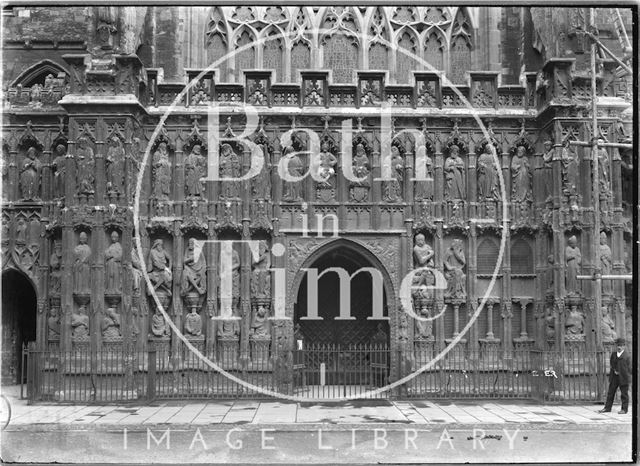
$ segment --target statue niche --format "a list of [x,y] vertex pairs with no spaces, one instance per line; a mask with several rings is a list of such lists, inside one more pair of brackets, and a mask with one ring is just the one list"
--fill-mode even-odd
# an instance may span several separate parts
[[108,294],[120,294],[122,291],[122,260],[123,252],[121,244],[119,240],[119,235],[117,231],[113,231],[110,236],[111,240],[111,244],[107,248],[104,253],[105,267],[105,292]]
[[419,164],[424,166],[424,180],[419,180],[415,181],[414,196],[414,200],[433,200],[434,190],[434,175],[433,160],[429,154],[430,150],[424,145],[418,147],[416,154],[416,178],[419,178],[420,174],[420,169]]
[[329,202],[335,200],[336,196],[336,172],[335,167],[337,163],[337,159],[331,150],[330,145],[328,141],[323,141],[321,145],[321,149],[318,160],[319,164],[318,171],[318,176],[322,181],[317,182],[316,187],[316,194],[317,200],[324,202]]
[[[603,275],[610,275],[612,272],[612,252],[610,248],[607,243],[607,235],[604,231],[600,233],[600,244],[599,248],[601,273]],[[612,280],[602,280],[602,293],[607,295],[611,295],[613,293]]]
[[206,175],[207,162],[205,157],[201,153],[202,148],[201,144],[197,143],[193,145],[193,146],[189,154],[185,160],[185,193],[187,197],[199,197],[204,196],[205,186],[202,180]]
[[220,164],[219,169],[222,180],[220,197],[227,199],[237,199],[240,195],[240,182],[231,180],[226,181],[225,178],[239,178],[241,173],[241,163],[240,158],[235,152],[230,144],[226,143],[221,145],[220,152]]
[[285,181],[283,200],[287,202],[300,202],[304,200],[303,191],[302,178],[304,174],[304,164],[293,147],[294,146],[287,146],[283,152],[283,156],[286,160],[286,172],[292,181]]
[[359,203],[368,201],[369,191],[371,187],[370,175],[371,171],[370,159],[363,143],[360,142],[355,145],[355,154],[353,160],[353,174],[358,181],[350,181],[350,201]]
[[84,135],[78,139],[78,146],[76,150],[76,183],[78,195],[90,195],[95,193],[95,164],[94,151],[90,146],[86,137]]
[[51,169],[53,173],[52,178],[52,183],[53,199],[59,199],[65,197],[66,171],[66,166],[67,148],[62,144],[57,144],[55,151],[56,155],[51,164]]
[[91,273],[90,262],[92,254],[92,251],[90,247],[87,243],[88,237],[84,231],[79,234],[79,243],[74,249],[74,255],[75,261],[73,267],[73,275],[74,293],[78,295],[89,295],[91,291]]
[[582,259],[581,252],[577,245],[577,240],[576,236],[571,236],[568,240],[568,244],[565,250],[565,288],[568,295],[580,295],[580,286],[577,277],[580,271],[581,263]]
[[49,295],[60,295],[61,291],[62,264],[63,258],[62,243],[58,240],[54,240],[54,250],[50,257],[49,263],[50,267],[49,282]]
[[[240,334],[240,326],[238,317],[240,316],[240,260],[239,255],[235,249],[231,249],[231,296],[220,296],[221,310],[228,312],[230,307],[233,319],[223,320],[219,323],[217,333],[219,337],[227,339],[236,339]],[[228,279],[221,274],[221,280]]]
[[444,165],[445,183],[444,195],[446,200],[464,200],[466,197],[465,178],[464,176],[465,166],[460,154],[460,147],[456,144],[452,144],[449,149],[449,155],[446,160]]
[[121,339],[122,336],[121,331],[121,319],[120,314],[117,313],[115,308],[109,306],[106,310],[104,315],[102,319],[101,327],[102,337],[104,341],[112,341]]
[[109,146],[106,157],[106,174],[107,186],[106,184],[107,193],[111,195],[119,195],[124,193],[124,168],[125,152],[121,140],[116,136],[112,136],[109,142]]
[[77,312],[72,312],[71,319],[72,335],[72,339],[76,341],[87,341],[90,335],[89,324],[89,316],[87,315],[86,306],[83,304],[79,306],[79,307]]
[[404,179],[404,160],[397,145],[391,145],[391,152],[390,162],[391,166],[391,175],[393,180],[384,182],[383,189],[383,199],[387,202],[399,202],[402,200],[402,196]]
[[49,311],[49,316],[47,320],[47,334],[49,340],[59,340],[60,336],[60,321],[59,310],[57,306],[52,306]]
[[181,295],[189,312],[185,319],[185,329],[188,335],[195,336],[200,336],[202,333],[202,321],[198,311],[201,307],[207,291],[206,272],[206,262],[202,248],[203,244],[197,242],[195,238],[191,237],[188,241],[187,249],[185,251],[183,259],[183,268],[181,280]]
[[20,169],[19,185],[22,200],[39,200],[40,180],[42,165],[37,156],[37,149],[32,146],[27,149],[25,158]]
[[483,145],[482,151],[477,160],[477,179],[478,201],[491,200],[498,200],[500,196],[499,194],[498,175],[499,165],[497,165],[491,147],[493,147],[496,154],[498,153],[494,145],[486,141]]
[[613,343],[617,338],[617,333],[615,330],[615,323],[611,317],[609,309],[607,306],[602,306],[601,311],[601,315],[600,324],[602,340],[603,343]]
[[158,147],[153,156],[152,170],[153,176],[153,194],[156,199],[164,200],[168,199],[170,195],[171,175],[171,163],[169,159],[169,154],[166,141],[158,143]]
[[445,275],[447,282],[447,288],[445,291],[445,297],[453,299],[466,299],[466,276],[463,270],[466,265],[466,260],[463,248],[462,240],[458,239],[454,239],[451,245],[446,251],[443,263],[444,267]]
[[532,175],[528,158],[526,152],[528,151],[524,145],[518,145],[512,158],[511,165],[512,191],[511,195],[513,202],[532,202],[531,185]]
[[149,253],[147,265],[147,270],[149,274],[153,289],[147,291],[150,296],[153,290],[166,296],[172,296],[171,290],[173,277],[172,272],[172,260],[170,255],[164,250],[164,243],[162,239],[156,239]]

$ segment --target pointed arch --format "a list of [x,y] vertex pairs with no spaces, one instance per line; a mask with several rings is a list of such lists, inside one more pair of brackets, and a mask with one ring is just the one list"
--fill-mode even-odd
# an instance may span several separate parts
[[387,43],[390,42],[390,36],[392,29],[385,11],[383,7],[377,7],[370,10],[365,18],[365,24],[367,24],[367,57],[368,69],[384,70],[389,69],[390,55],[390,51]]
[[[228,54],[228,33],[229,29],[227,21],[222,8],[218,7],[214,7],[210,9],[205,29],[205,40],[206,56],[209,64],[213,63]],[[219,72],[218,81],[226,81],[228,78],[228,58],[218,65]]]
[[48,59],[44,59],[32,65],[18,75],[18,77],[13,80],[9,87],[14,87],[19,84],[25,87],[30,87],[35,84],[39,84],[44,86],[47,76],[51,74],[55,78],[61,73],[67,74],[68,72],[64,67],[53,61]]
[[289,59],[290,78],[293,83],[299,80],[298,72],[302,69],[308,69],[311,65],[311,55],[313,39],[311,31],[312,29],[311,13],[308,7],[297,7],[293,10],[287,33],[288,32],[291,44]]
[[446,40],[439,28],[434,27],[426,32],[423,47],[424,45],[424,59],[437,70],[444,70],[444,60],[446,45]]
[[334,83],[352,83],[354,79],[354,70],[360,68],[360,33],[362,29],[360,23],[360,17],[357,11],[351,7],[332,7],[327,8],[324,12],[321,23],[321,27],[323,31],[321,42],[324,68],[332,70]]
[[234,75],[236,78],[237,82],[241,82],[243,78],[243,70],[250,69],[254,69],[256,66],[256,39],[257,35],[254,29],[246,25],[237,29],[234,34],[233,47],[237,50],[243,47],[243,50],[239,51],[234,54],[235,63],[234,64]]
[[263,69],[271,69],[275,71],[273,78],[274,81],[284,81],[285,66],[284,52],[287,47],[287,40],[281,28],[275,25],[270,25],[263,30],[261,34],[261,38],[266,39],[261,44]]
[[535,273],[534,264],[534,256],[532,248],[529,241],[527,241],[526,237],[521,236],[514,239],[511,248],[511,270],[513,275],[524,274],[532,275]]
[[473,31],[472,24],[466,9],[461,7],[456,14],[451,31],[450,46],[450,66],[449,79],[456,84],[462,84],[466,82],[466,73],[471,70],[471,54],[473,47]]
[[[412,71],[421,69],[421,66],[414,56],[420,56],[418,35],[414,29],[408,26],[404,26],[397,31],[395,43],[396,47],[395,53],[396,55],[395,64],[396,82],[406,84],[411,82]],[[406,54],[402,50],[407,52]]]

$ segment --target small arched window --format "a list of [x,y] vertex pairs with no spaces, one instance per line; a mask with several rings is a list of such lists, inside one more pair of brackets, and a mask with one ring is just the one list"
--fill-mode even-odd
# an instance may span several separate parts
[[532,249],[527,241],[521,238],[514,240],[511,249],[511,272],[516,275],[521,274],[534,274],[534,262]]
[[493,274],[497,263],[499,249],[496,240],[488,238],[485,238],[479,242],[477,253],[477,274],[482,275]]

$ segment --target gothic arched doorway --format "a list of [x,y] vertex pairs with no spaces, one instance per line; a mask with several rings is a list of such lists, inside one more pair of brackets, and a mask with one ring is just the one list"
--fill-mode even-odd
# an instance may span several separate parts
[[[313,303],[308,300],[313,288],[309,283],[310,273],[305,273],[300,283],[294,308],[297,337],[302,336],[305,344],[331,344],[343,346],[351,346],[367,344],[380,344],[388,346],[389,335],[387,279],[380,263],[365,255],[362,247],[348,241],[337,241],[317,250],[307,262],[311,263],[302,268],[317,270],[317,298],[311,297],[317,304],[317,319],[313,318]],[[340,280],[338,273],[326,270],[330,268],[342,268],[350,278],[349,286],[350,294],[348,309],[341,309]],[[371,268],[378,277],[374,276],[364,268]],[[342,280],[348,280],[346,274]]]
[[23,345],[36,340],[37,298],[36,293],[31,281],[21,272],[14,270],[7,270],[2,275],[2,372],[1,377],[2,385],[6,385],[20,383],[26,375],[22,373],[21,357]]

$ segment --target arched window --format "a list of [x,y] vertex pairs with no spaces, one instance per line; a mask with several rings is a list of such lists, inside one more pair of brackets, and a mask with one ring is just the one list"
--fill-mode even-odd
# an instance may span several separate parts
[[443,70],[443,56],[444,42],[442,37],[434,31],[427,36],[425,43],[425,60],[432,66],[437,70]]
[[521,238],[517,238],[513,243],[511,249],[511,270],[513,274],[534,274],[534,260],[532,248],[527,241]]
[[275,70],[274,81],[283,81],[284,74],[283,59],[283,34],[276,28],[270,30],[264,43],[263,48],[263,69],[271,69]]
[[498,245],[495,239],[485,238],[480,241],[478,245],[476,258],[477,260],[477,274],[482,275],[493,274],[495,269],[498,257]]
[[322,26],[325,30],[329,30],[322,41],[323,49],[323,67],[333,71],[333,82],[338,83],[350,83],[354,82],[354,70],[359,68],[358,58],[359,50],[359,44],[357,36],[359,29],[355,14],[351,8],[337,7],[329,7],[323,21]]
[[300,7],[295,13],[293,17],[295,18],[291,23],[290,38],[291,36],[292,44],[290,55],[291,63],[291,82],[299,82],[298,71],[302,69],[309,69],[311,66],[311,43],[308,36],[308,28],[309,22],[304,8]]
[[[417,55],[417,46],[418,42],[415,34],[408,29],[403,29],[399,35],[397,41],[398,49],[396,52],[396,81],[399,83],[409,83],[412,75],[412,71],[420,69],[419,65],[414,57]],[[408,53],[405,53],[401,50],[404,50]]]
[[388,59],[388,47],[381,41],[388,40],[388,33],[385,20],[384,11],[379,7],[374,10],[370,23],[369,30],[370,43],[368,51],[368,69],[385,70],[389,68]]
[[456,84],[464,84],[466,81],[466,73],[471,70],[471,53],[472,45],[471,26],[463,8],[461,8],[456,16],[452,30],[450,58],[450,70],[449,79]]
[[235,44],[236,49],[240,49],[242,47],[249,46],[241,51],[237,52],[235,56],[235,74],[238,81],[242,81],[243,77],[243,70],[251,69],[255,69],[255,46],[250,46],[248,45],[255,44],[255,40],[254,36],[250,31],[245,29],[236,39]]
[[[207,50],[207,56],[208,64],[211,64],[225,56],[227,53],[227,29],[223,13],[221,8],[217,7],[211,9],[207,23],[205,37],[205,46]],[[228,59],[226,59],[218,65],[219,72],[219,76],[215,76],[218,81],[225,81],[229,78],[227,77],[228,63]]]
[[58,78],[61,74],[63,77],[66,73],[66,70],[60,65],[50,60],[46,59],[31,66],[20,74],[11,84],[9,87],[14,87],[19,84],[23,86],[23,88],[29,88],[36,84],[46,87],[47,79],[50,75],[54,78]]

